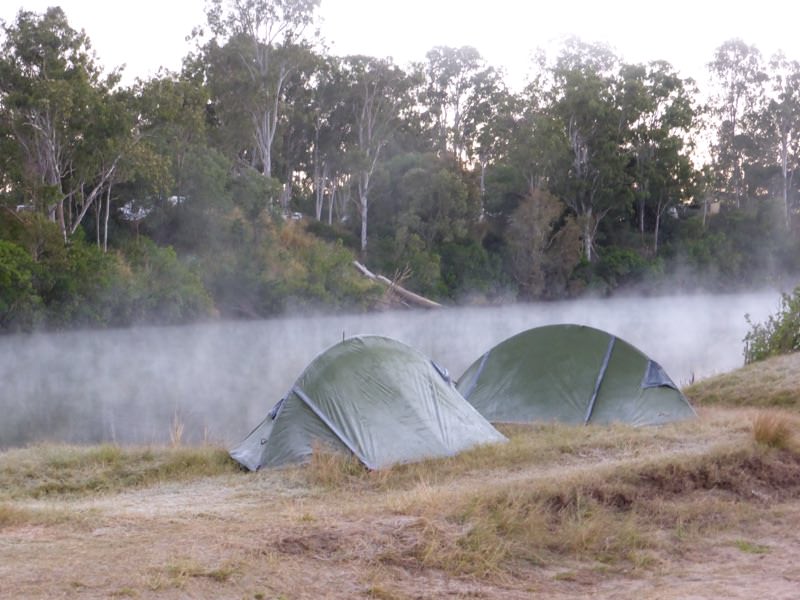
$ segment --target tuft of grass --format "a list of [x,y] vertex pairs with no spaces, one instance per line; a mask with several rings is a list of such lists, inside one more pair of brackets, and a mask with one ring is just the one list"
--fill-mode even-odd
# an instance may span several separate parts
[[307,479],[310,484],[322,486],[328,488],[340,488],[363,477],[368,476],[369,472],[364,466],[354,455],[338,452],[320,443],[315,442],[312,448],[311,460],[306,467],[305,472]]
[[744,540],[737,540],[733,543],[740,551],[751,554],[766,554],[770,552],[770,547],[765,545],[758,544]]
[[58,525],[74,521],[81,521],[82,518],[66,510],[62,510],[50,508],[21,508],[9,503],[0,503],[0,530],[9,527],[25,525]]
[[31,498],[113,492],[170,480],[184,481],[196,478],[238,472],[239,468],[224,449],[211,446],[168,448],[123,448],[113,445],[89,447],[58,445],[42,445],[29,448],[13,450],[0,454],[0,498]]
[[782,449],[789,449],[792,445],[794,438],[794,430],[786,415],[773,411],[762,411],[757,414],[753,420],[752,430],[754,439],[757,443],[771,448]]
[[[195,578],[207,578],[218,583],[224,583],[230,580],[232,576],[239,572],[240,566],[233,563],[225,563],[219,566],[211,568],[202,565],[193,560],[185,559],[181,559],[167,565],[163,568],[163,573],[167,578],[167,586],[183,589],[189,580]],[[160,584],[163,586],[164,582],[160,580]]]

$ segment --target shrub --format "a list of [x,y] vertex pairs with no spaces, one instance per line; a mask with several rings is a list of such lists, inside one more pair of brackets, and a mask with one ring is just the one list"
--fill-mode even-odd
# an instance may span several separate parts
[[781,305],[777,314],[769,316],[765,323],[753,323],[748,315],[744,315],[751,329],[744,338],[745,346],[744,350],[745,362],[750,363],[761,360],[775,355],[786,354],[800,350],[800,285],[790,294],[783,293],[781,299]]
[[31,328],[35,323],[41,310],[41,299],[38,295],[34,286],[36,266],[28,253],[21,246],[0,239],[0,328],[12,330]]

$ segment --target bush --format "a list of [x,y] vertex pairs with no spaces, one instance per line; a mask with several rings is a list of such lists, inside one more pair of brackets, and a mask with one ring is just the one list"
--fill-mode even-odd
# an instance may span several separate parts
[[782,294],[781,306],[777,314],[770,316],[765,323],[753,323],[748,315],[744,315],[751,329],[744,338],[745,347],[744,354],[746,363],[752,363],[775,355],[786,354],[800,350],[800,285],[790,294]]
[[0,329],[11,330],[23,330],[32,328],[40,316],[42,305],[41,300],[34,286],[36,266],[29,254],[22,247],[10,242],[0,240]]
[[175,324],[188,322],[212,315],[214,308],[213,303],[199,276],[181,262],[172,247],[159,247],[150,239],[143,237],[123,248],[124,256],[131,271],[128,294],[130,304],[128,322],[153,322],[161,324]]

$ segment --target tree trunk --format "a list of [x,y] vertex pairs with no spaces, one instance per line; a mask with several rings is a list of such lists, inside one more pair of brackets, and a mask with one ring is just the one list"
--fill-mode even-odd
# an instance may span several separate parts
[[368,198],[365,190],[361,195],[360,200],[361,230],[361,255],[362,259],[366,259],[367,243],[367,230],[368,208]]
[[781,144],[782,179],[783,187],[782,194],[783,192],[784,213],[786,230],[790,229],[789,191],[788,166],[788,144],[787,135],[784,133],[782,137]]
[[593,259],[593,243],[594,231],[592,221],[592,209],[590,208],[584,213],[584,240],[583,238],[584,246],[584,254],[587,261],[591,263]]
[[659,244],[659,240],[660,220],[662,213],[662,203],[661,199],[659,199],[656,212],[656,217],[654,229],[654,244],[653,246],[654,256],[658,256]]
[[480,189],[480,210],[478,220],[479,222],[483,222],[485,218],[485,178],[488,161],[484,158],[480,158],[480,177],[479,181]]
[[102,203],[100,203],[95,205],[95,226],[96,244],[98,249],[102,249],[101,240],[101,225],[100,227],[102,217],[103,209]]
[[639,203],[639,222],[640,236],[642,244],[644,245],[645,227],[645,198],[640,196]]
[[[111,187],[110,183],[107,190],[106,199],[106,203],[104,224],[103,247],[103,252],[107,254],[108,248],[108,228],[110,212]],[[138,234],[138,226],[137,228],[137,236]]]
[[377,275],[368,270],[365,266],[357,261],[353,261],[354,266],[363,274],[374,281],[377,281],[387,286],[393,292],[400,296],[404,299],[424,308],[441,308],[441,304],[410,291],[402,287],[396,283],[381,275]]
[[63,199],[57,203],[56,211],[57,219],[65,244],[68,238],[64,212],[64,199]]

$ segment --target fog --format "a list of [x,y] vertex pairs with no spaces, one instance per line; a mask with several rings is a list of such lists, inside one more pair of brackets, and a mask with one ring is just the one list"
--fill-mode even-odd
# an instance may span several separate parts
[[183,442],[194,443],[205,440],[230,446],[245,436],[288,389],[314,357],[346,336],[370,333],[392,337],[415,347],[449,370],[454,379],[487,350],[508,337],[532,327],[556,323],[583,324],[603,329],[633,344],[662,365],[678,385],[740,367],[743,363],[743,338],[748,329],[744,314],[760,322],[779,308],[780,293],[773,291],[732,295],[701,295],[649,298],[619,298],[505,306],[299,317],[249,322],[226,322],[180,327],[5,336],[0,338],[0,448],[46,441],[79,443],[104,441],[141,444],[169,442],[173,418],[183,424]]

